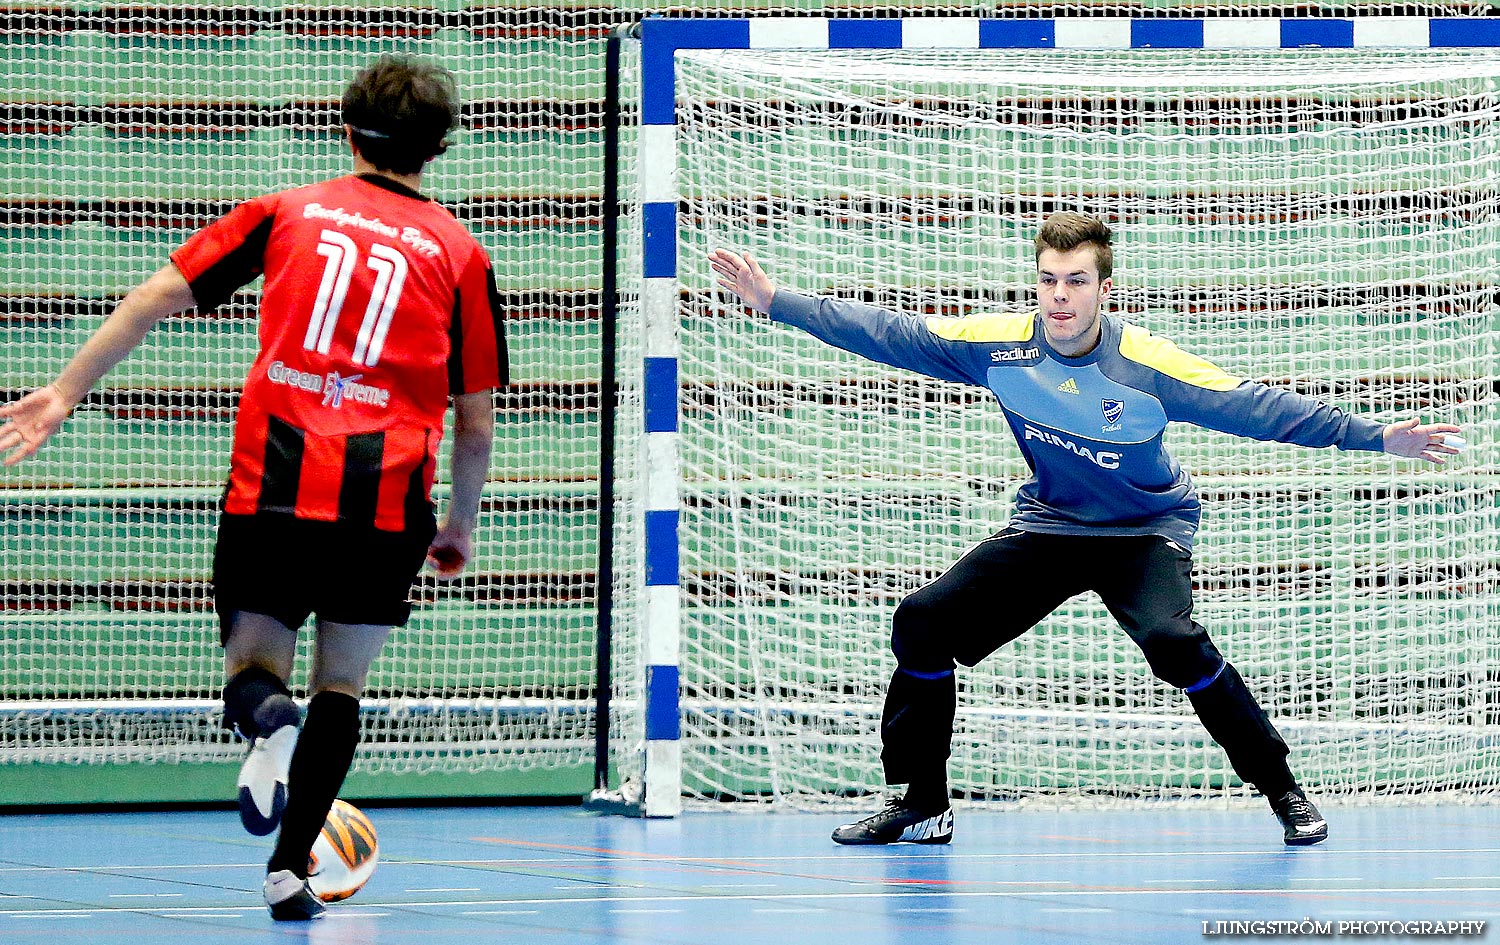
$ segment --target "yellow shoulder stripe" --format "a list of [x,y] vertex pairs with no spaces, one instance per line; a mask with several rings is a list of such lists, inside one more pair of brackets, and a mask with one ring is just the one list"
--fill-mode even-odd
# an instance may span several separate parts
[[1031,339],[1034,326],[1033,314],[1028,313],[1011,313],[1007,314],[980,314],[958,317],[928,316],[925,321],[929,332],[945,340],[973,342],[977,343],[1027,341]]
[[1243,383],[1243,379],[1230,375],[1206,360],[1183,351],[1169,340],[1154,336],[1145,328],[1127,324],[1123,329],[1119,349],[1121,356],[1196,387],[1222,392],[1231,390]]

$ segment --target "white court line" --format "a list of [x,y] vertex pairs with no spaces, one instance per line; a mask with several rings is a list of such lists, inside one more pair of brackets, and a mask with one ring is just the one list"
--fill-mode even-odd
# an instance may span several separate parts
[[780,914],[802,914],[823,912],[824,910],[820,908],[758,908],[751,911],[755,913]]
[[899,912],[906,914],[922,914],[931,913],[942,914],[965,913],[971,911],[963,908],[928,908],[914,907],[897,910]]
[[1362,877],[1289,877],[1290,882],[1319,882],[1350,881],[1356,882],[1363,881]]
[[781,884],[771,883],[720,883],[716,884],[703,884],[702,888],[774,888]]
[[325,913],[324,919],[345,919],[356,918],[385,917],[392,914],[388,912],[348,912],[340,910],[336,910]]
[[[853,854],[711,857],[677,857],[640,850],[621,850],[598,855],[593,859],[580,857],[534,858],[470,858],[447,860],[425,859],[398,860],[381,858],[381,866],[521,866],[539,864],[562,864],[584,865],[601,862],[644,861],[656,864],[711,864],[722,867],[727,858],[735,863],[840,861],[848,862]],[[865,861],[938,859],[947,860],[988,860],[1077,859],[1168,858],[1180,862],[1195,858],[1286,856],[1282,848],[1249,850],[1210,851],[1194,850],[1115,851],[1011,853],[930,853],[891,854],[858,853],[858,859]],[[224,864],[148,864],[96,866],[0,867],[0,873],[95,872],[117,870],[210,870],[243,868],[264,869],[264,862]],[[1500,848],[1388,849],[1341,849],[1320,847],[1317,854],[1321,859],[1330,857],[1443,855],[1450,854],[1500,854]],[[1493,877],[1467,877],[1485,879]]]
[[82,913],[76,912],[70,913],[46,913],[20,914],[14,917],[19,918],[62,919],[85,919],[93,917],[92,913],[84,912]]
[[263,863],[192,864],[155,864],[79,866],[46,866],[0,867],[0,873],[17,872],[23,873],[38,872],[89,872],[123,870],[211,870],[245,868],[265,869]]
[[[508,906],[530,905],[575,907],[582,904],[692,902],[741,902],[916,899],[940,895],[946,898],[977,898],[998,899],[1051,897],[1055,898],[1164,896],[1219,897],[1252,895],[1270,898],[1296,898],[1308,896],[1388,894],[1422,894],[1500,893],[1500,886],[1462,887],[1425,887],[1353,887],[1334,890],[1287,890],[1263,887],[1206,889],[1200,888],[1167,889],[1145,888],[1105,889],[947,890],[941,892],[892,890],[873,892],[854,891],[826,893],[750,893],[739,895],[684,895],[577,897],[451,901],[410,901],[382,902],[377,905],[392,908],[430,908],[444,906],[457,907],[483,905]],[[114,914],[144,911],[123,907],[83,910],[0,910],[0,916],[25,917],[66,914]],[[185,907],[165,907],[146,910],[153,914],[173,915],[194,911]],[[338,912],[341,917],[353,914]]]
[[[959,860],[1055,859],[1166,858],[1178,861],[1190,858],[1251,856],[1261,858],[1286,856],[1285,847],[1263,847],[1255,849],[1211,851],[1201,850],[1158,850],[1136,851],[1098,850],[1061,852],[999,853],[923,853],[897,854],[865,853],[797,854],[773,856],[734,856],[700,857],[672,856],[644,850],[622,850],[596,856],[601,861],[637,860],[642,858],[651,863],[711,864],[723,868],[725,863],[835,861],[848,862],[853,856],[862,861],[928,859]],[[1418,855],[1462,854],[1500,854],[1500,848],[1388,849],[1342,849],[1320,847],[1317,854],[1321,858],[1332,856],[1387,856],[1408,857]],[[579,857],[556,859],[481,859],[408,861],[426,865],[461,865],[551,863],[561,862],[580,863]]]
[[1432,878],[1437,881],[1460,881],[1483,880],[1500,880],[1500,875],[1494,876],[1436,876]]
[[1219,881],[1215,879],[1168,879],[1164,880],[1146,880],[1142,881],[1145,885],[1158,884],[1215,884]]
[[581,888],[586,889],[638,889],[647,888],[639,884],[605,884],[593,883],[586,879],[580,879],[569,885],[556,885],[551,888],[555,890],[562,890],[577,891]]
[[205,912],[201,913],[183,914],[183,917],[196,918],[244,918],[243,913],[221,913]]
[[[674,856],[643,850],[622,850],[598,854],[591,860],[575,857],[568,858],[425,860],[405,861],[413,865],[459,866],[470,865],[514,865],[629,861],[657,864],[708,864],[723,868],[725,864],[834,861],[848,862],[853,856],[863,861],[931,859],[954,860],[1023,860],[1046,859],[1088,860],[1141,858],[1180,861],[1196,858],[1248,857],[1265,858],[1286,856],[1285,847],[1214,851],[1196,850],[1161,850],[1139,851],[1097,850],[1062,852],[1005,853],[975,853],[971,852],[887,854],[869,852],[821,854],[794,854],[774,856],[734,856],[700,857]],[[1317,857],[1388,856],[1405,858],[1420,855],[1470,854],[1500,854],[1500,848],[1390,849],[1341,849],[1319,846]],[[265,864],[248,864],[262,868]]]

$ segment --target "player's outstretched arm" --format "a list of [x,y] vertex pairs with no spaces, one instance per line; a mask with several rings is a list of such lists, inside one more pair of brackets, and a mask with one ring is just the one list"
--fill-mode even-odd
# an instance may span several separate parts
[[1385,425],[1382,435],[1385,453],[1419,459],[1439,465],[1445,463],[1445,457],[1457,454],[1462,451],[1464,443],[1461,437],[1461,428],[1452,424],[1421,424],[1418,417]]
[[493,390],[487,389],[454,397],[454,442],[452,456],[452,485],[448,509],[429,548],[427,563],[439,578],[448,579],[459,575],[473,555],[473,533],[476,525],[478,508],[484,484],[487,479],[492,447],[494,417]]
[[167,265],[129,293],[50,384],[0,408],[0,452],[6,466],[12,466],[32,455],[59,429],[65,419],[95,384],[139,344],[149,329],[160,319],[192,307],[195,299],[187,282],[175,265]]
[[750,253],[739,254],[723,249],[715,249],[710,252],[708,257],[711,266],[720,277],[717,284],[733,292],[748,306],[759,313],[768,313],[776,290],[775,285]]

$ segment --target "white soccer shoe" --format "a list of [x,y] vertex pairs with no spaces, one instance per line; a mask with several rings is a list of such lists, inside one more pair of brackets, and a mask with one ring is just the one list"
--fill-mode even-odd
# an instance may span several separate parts
[[264,898],[272,918],[277,921],[303,921],[322,918],[327,911],[320,899],[312,892],[307,882],[286,869],[267,874],[264,884]]
[[299,732],[296,725],[284,725],[270,734],[255,739],[238,776],[238,801],[242,823],[248,832],[257,836],[268,835],[276,830],[286,807],[288,773]]

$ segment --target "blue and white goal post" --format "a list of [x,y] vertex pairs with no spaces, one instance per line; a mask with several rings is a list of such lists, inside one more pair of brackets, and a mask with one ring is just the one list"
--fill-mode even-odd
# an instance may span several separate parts
[[[686,798],[831,799],[879,789],[877,722],[890,663],[884,640],[893,603],[1006,519],[1008,492],[1026,473],[998,427],[967,431],[984,448],[943,440],[955,394],[833,353],[797,333],[755,322],[714,287],[702,254],[715,244],[754,249],[780,283],[814,294],[842,291],[939,314],[1028,305],[1030,232],[1050,208],[1091,209],[1119,223],[1138,273],[1119,304],[1157,331],[1166,312],[1211,312],[1167,323],[1174,339],[1253,377],[1295,357],[1292,386],[1329,382],[1334,399],[1389,416],[1415,402],[1441,418],[1467,416],[1461,395],[1496,367],[1460,336],[1493,314],[1473,269],[1493,270],[1493,246],[1467,249],[1494,208],[1495,160],[1456,149],[1446,170],[1424,155],[1462,130],[1492,143],[1496,57],[1452,55],[1500,47],[1500,18],[788,18],[644,19],[638,32],[633,179],[638,202],[629,215],[639,324],[620,327],[639,341],[634,462],[635,541],[621,541],[623,672],[613,750],[626,808],[646,816],[676,816]],[[1173,450],[1196,469],[1226,536],[1200,551],[1205,619],[1262,691],[1312,782],[1326,792],[1381,794],[1441,783],[1492,791],[1495,771],[1467,769],[1464,708],[1427,716],[1383,668],[1336,655],[1420,625],[1461,629],[1484,615],[1446,592],[1452,573],[1423,563],[1422,543],[1460,540],[1420,522],[1387,532],[1412,574],[1398,595],[1361,569],[1379,547],[1348,536],[1351,524],[1385,514],[1368,478],[1399,475],[1434,509],[1480,517],[1475,561],[1493,551],[1493,483],[1458,470],[1441,484],[1375,459],[1267,449],[1187,433]],[[955,742],[956,785],[977,797],[1084,792],[1180,796],[1234,785],[1175,695],[1152,688],[1129,644],[1103,634],[1101,612],[1079,603],[1002,666],[970,675]],[[748,69],[765,94],[764,117],[747,119],[755,92],[729,107],[713,92],[684,105],[683,62],[707,51],[723,59],[695,71]],[[1281,519],[1307,493],[1332,512],[1294,547],[1278,544]],[[828,126],[826,140],[794,155],[793,99],[801,95]],[[721,138],[681,140],[684,109],[733,124]],[[1338,284],[1331,315],[1296,284],[1304,273]],[[1435,667],[1420,687],[1458,672],[1435,647],[1406,655]],[[1031,664],[1075,682],[1071,696],[1026,675]],[[736,193],[683,193],[718,175],[736,177]],[[1222,103],[1203,93],[1203,73],[1229,73]],[[1475,300],[1429,317],[1427,298],[1452,294]],[[1335,101],[1319,92],[1347,78],[1369,84]],[[814,66],[828,61],[830,93],[819,105]],[[1382,686],[1383,715],[1356,701]],[[1272,574],[1248,596],[1236,575]],[[888,63],[893,92],[868,89]],[[1175,112],[1173,81],[1196,102]],[[971,106],[957,96],[965,82],[982,88]],[[1127,110],[1149,98],[1149,122]],[[1432,134],[1402,125],[1432,118]],[[1327,55],[1340,76],[1318,72]]]

